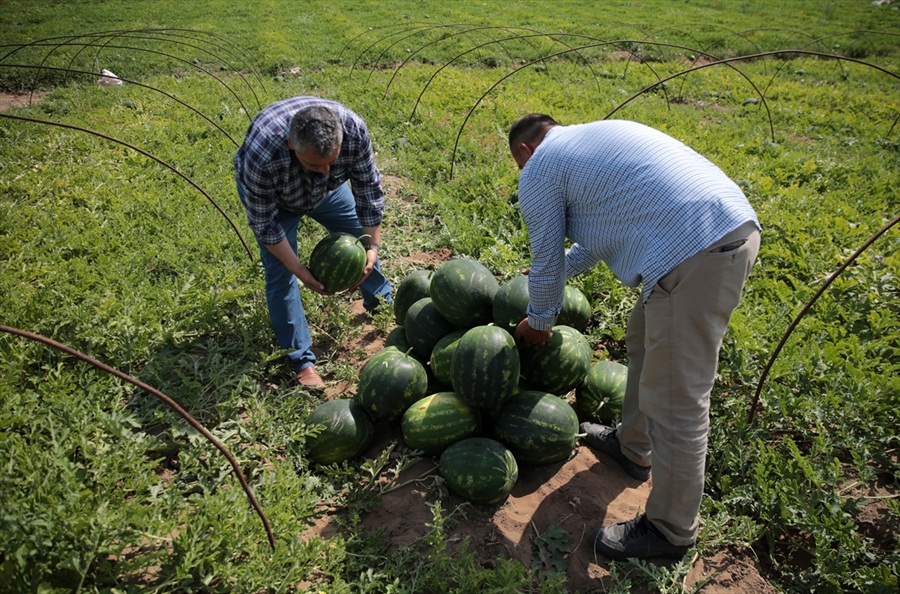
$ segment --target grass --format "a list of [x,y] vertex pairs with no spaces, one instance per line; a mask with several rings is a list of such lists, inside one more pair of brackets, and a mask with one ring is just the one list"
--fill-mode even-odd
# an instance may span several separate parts
[[[801,47],[845,55],[898,73],[898,11],[853,3],[751,2],[609,2],[603,12],[568,3],[561,12],[536,2],[515,3],[495,17],[477,3],[349,3],[338,16],[316,1],[304,5],[158,2],[140,4],[5,2],[1,37],[9,44],[104,31],[168,28],[168,33],[94,37],[95,46],[30,47],[0,62],[0,87],[22,91],[37,85],[53,92],[34,105],[8,114],[87,128],[141,148],[189,177],[219,204],[246,240],[251,240],[232,183],[231,156],[258,107],[283,96],[309,92],[346,102],[367,119],[383,173],[404,179],[404,201],[385,214],[385,265],[409,254],[443,247],[481,260],[502,279],[528,265],[527,237],[515,205],[516,170],[505,150],[505,130],[518,113],[548,110],[566,123],[601,118],[611,113],[659,127],[709,156],[744,187],[766,227],[761,255],[723,348],[715,399],[701,542],[706,552],[730,545],[758,556],[772,582],[787,591],[892,591],[900,566],[895,547],[872,536],[860,519],[867,506],[880,505],[895,536],[900,511],[894,499],[870,499],[879,485],[896,491],[900,393],[897,230],[889,231],[834,283],[803,319],[771,369],[756,422],[745,419],[761,371],[787,326],[828,275],[898,212],[898,80],[866,65],[796,55],[708,68],[667,81],[666,88],[621,104],[660,78],[686,70],[701,50],[722,57]],[[293,387],[274,350],[257,263],[211,200],[168,168],[125,145],[76,130],[0,117],[0,323],[51,337],[144,380],[181,403],[235,453],[272,523],[278,542],[273,552],[223,457],[151,396],[36,343],[0,333],[0,461],[0,589],[27,591],[289,591],[307,583],[327,592],[482,591],[566,591],[560,574],[501,560],[491,571],[477,565],[469,552],[447,553],[447,531],[465,510],[444,508],[436,496],[430,533],[399,556],[358,524],[377,499],[371,477],[392,475],[389,457],[315,469],[304,456],[304,418],[319,400]],[[590,341],[621,359],[625,319],[633,295],[602,266],[576,279],[595,309]],[[343,299],[310,297],[308,310],[327,374],[352,379],[340,350],[357,332]],[[45,65],[114,72],[177,97],[208,116],[221,130],[168,96],[134,84],[102,89],[89,76],[37,70],[46,55]],[[616,584],[648,582],[668,592],[678,580],[665,571],[615,564]],[[328,506],[342,509],[343,533],[329,540],[301,536]],[[597,43],[584,38],[617,42],[577,53],[515,69],[568,44]],[[489,43],[526,30],[568,35]],[[409,271],[397,265],[387,270],[397,280]],[[549,531],[534,546],[550,549]],[[303,250],[318,239],[310,226]]]

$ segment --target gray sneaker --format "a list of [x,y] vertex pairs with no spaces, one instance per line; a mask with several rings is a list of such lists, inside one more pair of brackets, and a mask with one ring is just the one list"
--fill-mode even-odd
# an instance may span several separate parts
[[645,513],[636,518],[616,524],[602,527],[593,533],[591,542],[595,551],[612,560],[624,560],[628,558],[646,559],[653,558],[681,559],[693,545],[672,545],[647,518]]
[[585,422],[580,425],[581,433],[586,434],[584,439],[587,444],[593,449],[611,456],[629,476],[642,482],[646,481],[650,476],[651,467],[638,465],[630,460],[622,453],[620,444],[616,435],[616,428],[610,427],[600,424]]

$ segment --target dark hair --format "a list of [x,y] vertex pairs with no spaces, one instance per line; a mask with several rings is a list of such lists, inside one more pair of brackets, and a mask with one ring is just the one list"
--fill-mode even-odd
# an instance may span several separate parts
[[512,124],[509,134],[509,146],[511,150],[515,150],[515,148],[519,143],[526,142],[533,142],[543,137],[549,127],[560,125],[551,116],[540,113],[532,113],[521,117]]
[[289,135],[295,151],[304,153],[310,146],[318,157],[331,155],[336,147],[340,147],[343,137],[343,129],[342,124],[336,113],[325,105],[313,105],[301,109],[292,116]]

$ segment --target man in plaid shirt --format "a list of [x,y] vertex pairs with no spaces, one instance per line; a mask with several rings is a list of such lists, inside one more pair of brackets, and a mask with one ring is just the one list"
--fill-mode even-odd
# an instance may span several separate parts
[[307,215],[331,232],[346,232],[358,237],[366,236],[368,259],[364,275],[358,284],[366,311],[374,311],[382,302],[392,304],[390,283],[381,272],[378,255],[385,200],[368,130],[361,117],[340,103],[310,96],[302,96],[276,102],[263,109],[254,119],[240,148],[234,158],[238,193],[246,209],[249,225],[257,240],[265,273],[268,311],[280,347],[289,351],[288,357],[301,385],[311,389],[321,390],[326,386],[314,367],[316,358],[311,349],[311,337],[299,292],[298,279],[306,288],[321,294],[329,294],[297,255],[297,231],[300,220]]

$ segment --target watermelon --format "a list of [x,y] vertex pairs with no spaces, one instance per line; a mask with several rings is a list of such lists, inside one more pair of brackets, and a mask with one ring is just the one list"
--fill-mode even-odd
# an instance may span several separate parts
[[448,334],[458,329],[438,312],[430,297],[425,297],[415,302],[407,311],[404,326],[408,342],[419,356],[425,361],[429,360],[434,347],[439,340]]
[[367,262],[366,250],[359,239],[348,233],[337,232],[330,234],[318,242],[312,251],[309,260],[309,268],[315,278],[325,286],[326,291],[334,293],[346,290],[356,285],[364,273]]
[[[494,298],[493,307],[493,317],[494,323],[503,327],[512,333],[519,322],[527,316],[527,308],[529,303],[528,276],[517,276],[503,283]],[[564,325],[572,327],[583,333],[586,329],[593,312],[589,302],[583,292],[571,285],[566,285],[560,312],[556,320],[556,325]]]
[[569,403],[556,395],[541,391],[527,391],[518,394],[502,406],[493,427],[494,436],[512,452],[519,463],[535,465],[546,464],[567,459],[574,449],[579,426],[578,416]]
[[586,338],[577,330],[568,326],[553,326],[552,338],[542,346],[523,344],[519,348],[522,368],[526,370],[524,374],[533,388],[559,395],[565,394],[582,383],[590,368],[592,356],[591,348]]
[[526,317],[529,300],[528,285],[528,276],[518,276],[508,280],[501,284],[493,300],[492,314],[494,323],[512,334],[520,321]]
[[572,327],[581,332],[585,332],[593,313],[590,303],[582,291],[568,284],[565,288],[564,297],[559,315],[557,317],[555,324],[568,326]]
[[400,350],[406,352],[411,346],[408,341],[405,328],[401,325],[399,325],[392,329],[385,338],[384,345],[386,347],[395,346]]
[[421,450],[428,454],[438,454],[452,444],[463,439],[475,436],[481,430],[481,418],[478,410],[465,404],[454,392],[443,391],[425,397],[408,408],[402,417],[401,428],[405,444],[411,448]]
[[396,322],[402,325],[405,321],[406,314],[411,305],[422,298],[430,296],[430,287],[432,271],[424,270],[415,270],[404,278],[395,290],[393,298],[393,308]]
[[306,427],[320,426],[321,430],[317,435],[307,437],[306,442],[307,453],[310,459],[319,464],[329,464],[342,462],[355,457],[361,453],[371,444],[374,437],[374,424],[364,408],[354,401],[347,399],[337,399],[322,403],[309,414],[305,422]]
[[423,397],[427,393],[428,379],[424,366],[416,358],[393,347],[388,347],[375,354],[360,372],[357,393],[355,398],[366,410],[375,421],[384,420],[392,420],[400,417],[408,407]]
[[466,331],[457,344],[451,363],[451,384],[455,392],[469,405],[483,409],[493,409],[498,407],[516,392],[520,376],[520,365],[519,354],[513,337],[506,331],[496,326],[477,326]]
[[451,491],[473,503],[486,505],[500,503],[506,499],[514,486],[518,476],[518,466],[512,453],[498,441],[482,437],[471,437],[457,442],[447,447],[441,455],[439,462],[439,472],[446,481]]
[[582,385],[576,389],[575,400],[575,409],[582,419],[588,421],[598,420],[604,424],[612,426],[620,419],[627,383],[627,366],[613,361],[605,360],[594,363],[590,368]]
[[468,258],[458,258],[447,261],[437,268],[431,279],[430,296],[439,313],[446,319],[460,328],[469,328],[490,323],[493,318],[493,299],[499,288],[499,283],[491,272],[481,262]]
[[466,330],[456,330],[440,339],[435,345],[432,351],[430,359],[430,368],[436,380],[447,385],[452,385],[452,358],[458,343],[461,338],[465,334]]

